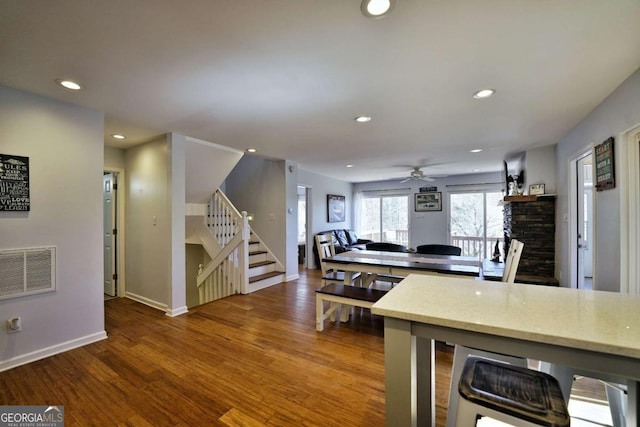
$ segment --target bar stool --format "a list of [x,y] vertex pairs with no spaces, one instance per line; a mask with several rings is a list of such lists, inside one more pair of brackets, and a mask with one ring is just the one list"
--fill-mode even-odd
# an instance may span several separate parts
[[564,427],[570,425],[570,417],[559,384],[555,378],[545,373],[490,359],[469,356],[465,363],[458,387],[459,396],[456,422],[456,426],[475,426],[478,418],[485,416],[518,426],[531,426]]

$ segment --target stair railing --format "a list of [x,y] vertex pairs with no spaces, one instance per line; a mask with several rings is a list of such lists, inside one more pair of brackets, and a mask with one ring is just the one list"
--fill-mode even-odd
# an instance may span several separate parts
[[249,261],[248,246],[250,231],[246,212],[240,213],[219,189],[209,199],[207,215],[205,217],[205,226],[221,246],[221,250],[218,254],[212,255],[212,260],[205,266],[200,268],[197,280],[200,302],[201,304],[238,293],[245,293],[248,286],[248,275]]

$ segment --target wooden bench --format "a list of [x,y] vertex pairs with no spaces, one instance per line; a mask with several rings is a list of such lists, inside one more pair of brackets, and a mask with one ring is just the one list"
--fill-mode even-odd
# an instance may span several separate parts
[[[386,294],[386,290],[375,289],[344,285],[335,283],[331,283],[316,290],[316,327],[317,331],[323,331],[324,327],[324,320],[330,317],[333,322],[335,319],[335,310],[342,304],[366,308],[369,308],[376,302]],[[330,301],[329,307],[325,312],[324,307],[324,301]]]

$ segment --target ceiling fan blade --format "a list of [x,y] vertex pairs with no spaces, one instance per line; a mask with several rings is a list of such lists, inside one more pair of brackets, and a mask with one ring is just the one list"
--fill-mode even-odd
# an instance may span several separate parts
[[425,176],[421,178],[423,180],[428,182],[432,182],[436,180],[435,179],[431,177],[427,176]]
[[410,177],[405,179],[399,182],[402,183],[400,184],[405,183],[411,180],[412,178]]

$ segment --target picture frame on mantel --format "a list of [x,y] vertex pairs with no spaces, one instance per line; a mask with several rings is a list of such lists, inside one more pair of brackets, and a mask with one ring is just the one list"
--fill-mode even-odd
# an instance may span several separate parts
[[544,195],[545,193],[545,184],[531,184],[529,187],[529,195]]
[[442,192],[426,192],[424,193],[415,193],[414,210],[417,212],[442,211]]
[[327,214],[329,223],[338,222],[344,222],[345,220],[346,199],[345,196],[328,194],[327,197]]

